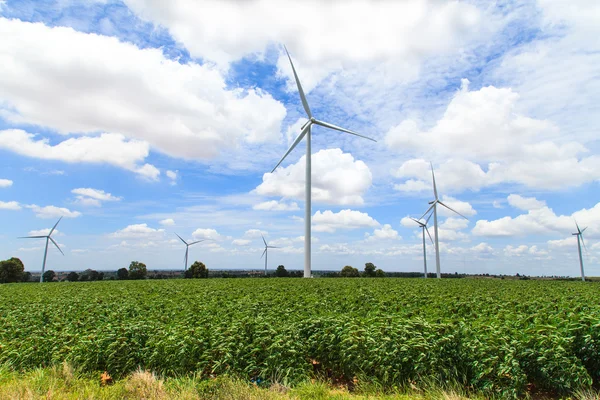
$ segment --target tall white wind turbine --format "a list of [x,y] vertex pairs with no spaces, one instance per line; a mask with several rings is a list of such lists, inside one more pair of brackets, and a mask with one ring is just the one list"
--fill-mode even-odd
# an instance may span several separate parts
[[63,255],[64,256],[63,252],[58,245],[51,236],[59,222],[61,221],[62,217],[60,217],[56,224],[53,227],[50,231],[48,235],[42,235],[23,237],[19,237],[22,238],[33,238],[31,239],[45,238],[46,240],[45,249],[44,253],[42,269],[40,277],[40,283],[43,283],[43,275],[44,275],[47,256],[48,246],[50,240]]
[[300,142],[306,136],[306,153],[305,212],[305,216],[304,220],[305,224],[305,243],[304,278],[311,278],[311,182],[311,129],[312,125],[317,125],[350,134],[376,142],[376,140],[326,122],[320,121],[313,117],[299,79],[288,51],[284,46],[287,55],[290,62],[299,93],[303,107],[309,120],[301,127],[301,132],[284,155],[271,172],[272,174],[288,155]]
[[261,259],[264,255],[265,259],[265,277],[267,274],[267,269],[268,253],[268,249],[271,248],[279,248],[275,246],[269,246],[266,241],[264,237],[261,234],[265,247],[263,254],[262,252]]
[[585,281],[585,276],[583,263],[581,247],[581,244],[583,244],[587,251],[583,238],[583,232],[588,228],[581,229],[575,221],[577,229],[577,233],[573,233],[572,235],[577,235],[578,250],[580,265],[580,269],[582,281]]
[[437,209],[437,205],[439,204],[451,211],[464,218],[468,220],[468,218],[458,212],[450,207],[439,200],[436,184],[433,166],[430,162],[432,172],[433,186],[435,199],[433,201],[429,202],[430,206],[420,219],[422,219],[428,213],[433,209],[434,223],[435,242],[436,262],[436,270],[437,278],[441,279],[440,257],[439,250],[439,237],[438,232]]
[[188,260],[189,246],[196,244],[203,241],[208,240],[206,239],[200,240],[188,243],[177,234],[175,233],[178,238],[186,245],[186,248],[184,260],[185,264],[184,267],[184,271],[188,270],[187,269],[188,264]]
[[421,221],[411,217],[410,218],[420,226],[422,230],[423,253],[424,263],[424,278],[428,277],[427,265],[426,252],[426,246],[425,233],[426,231],[433,245],[433,240],[427,227],[427,224],[432,215],[431,213],[427,218],[425,222],[426,223],[421,222]]

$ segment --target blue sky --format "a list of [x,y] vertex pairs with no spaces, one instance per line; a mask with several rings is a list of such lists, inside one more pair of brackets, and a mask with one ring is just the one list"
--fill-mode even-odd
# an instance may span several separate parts
[[[312,110],[316,117],[378,139],[377,144],[321,128],[313,129],[313,269],[339,269],[348,264],[361,268],[368,261],[388,271],[418,271],[422,269],[420,233],[407,217],[422,215],[432,197],[429,161],[435,166],[439,190],[447,203],[469,217],[467,222],[442,213],[439,226],[443,272],[579,275],[573,220],[586,227],[586,274],[600,276],[599,134],[600,98],[600,7],[592,0],[505,2],[351,2],[250,2],[119,0],[6,1],[0,1],[0,213],[0,258],[20,257],[29,271],[40,270],[44,242],[16,238],[50,227],[63,215],[56,237],[66,255],[50,250],[47,268],[58,270],[117,269],[139,259],[153,269],[182,268],[184,249],[174,233],[190,239],[212,239],[190,249],[190,260],[202,260],[210,268],[262,268],[260,233],[280,249],[270,252],[270,267],[303,268],[304,144],[300,144],[274,174],[268,174],[298,134],[305,117],[282,45],[289,48]],[[433,246],[428,246],[428,259],[434,261]]]

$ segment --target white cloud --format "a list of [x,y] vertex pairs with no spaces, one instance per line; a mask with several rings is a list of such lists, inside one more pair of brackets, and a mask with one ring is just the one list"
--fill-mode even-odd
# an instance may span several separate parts
[[[13,38],[0,42],[0,55],[3,61],[0,76],[0,115],[9,122],[33,124],[52,128],[60,133],[92,133],[97,132],[120,133],[141,142],[140,149],[149,146],[171,156],[189,159],[207,159],[215,156],[222,150],[238,146],[240,142],[257,143],[277,139],[286,113],[285,107],[260,89],[229,89],[223,73],[208,62],[202,65],[191,63],[186,64],[166,58],[160,48],[139,48],[132,44],[113,37],[82,33],[66,27],[49,27],[39,23],[31,23],[0,18],[0,36]],[[153,172],[144,165],[142,172],[149,175]],[[111,150],[119,152],[121,146],[112,146]],[[128,158],[129,165],[140,160]],[[126,160],[120,160],[122,166]]]
[[517,208],[521,210],[537,210],[546,207],[546,203],[537,199],[533,197],[523,197],[519,195],[514,194],[510,194],[507,198],[508,204],[513,207]]
[[313,224],[313,229],[317,232],[325,232],[332,233],[339,229],[353,229],[369,227],[378,227],[380,224],[366,213],[364,213],[354,210],[346,209],[334,214],[330,209],[323,212],[317,211],[312,218]]
[[[33,230],[29,231],[28,235],[31,236],[39,236],[48,235],[50,232],[51,228],[46,228],[38,230]],[[63,234],[57,229],[55,229],[52,234],[53,238],[55,236],[62,236],[65,234]]]
[[[461,214],[467,217],[471,217],[477,214],[476,210],[472,206],[470,203],[456,199],[450,196],[443,195],[441,201],[449,207],[455,210]],[[442,206],[438,206],[438,211],[439,215],[449,217],[456,217],[455,213]]]
[[133,224],[126,227],[109,235],[113,238],[128,239],[147,239],[154,238],[154,239],[162,237],[164,233],[164,229],[157,229],[149,227],[146,223],[142,224]]
[[236,239],[232,241],[232,244],[236,246],[248,246],[251,242],[251,240],[247,239]]
[[294,211],[299,209],[299,208],[296,202],[286,202],[282,201],[272,200],[268,201],[262,202],[253,206],[254,211],[255,210],[280,211]]
[[107,133],[92,137],[87,136],[67,139],[55,145],[50,145],[48,139],[35,140],[35,135],[26,132],[18,129],[0,131],[0,147],[25,156],[48,160],[57,160],[69,163],[105,163],[137,173],[142,177],[151,180],[158,179],[160,171],[150,164],[139,165],[149,154],[149,144],[138,140],[127,140],[123,135]]
[[507,245],[504,249],[504,255],[511,257],[533,256],[537,258],[549,256],[547,251],[538,249],[538,247],[534,245],[533,246],[521,245],[517,246]]
[[347,244],[345,243],[338,243],[340,244],[336,244],[328,245],[330,244],[321,245],[319,248],[319,252],[323,253],[346,254],[356,254],[356,250]]
[[18,202],[14,201],[7,201],[9,202],[0,201],[0,209],[9,210],[19,210],[21,209],[21,205]]
[[365,240],[368,241],[373,242],[381,240],[394,240],[401,239],[397,231],[392,228],[390,224],[386,224],[380,229],[375,229],[373,234],[365,233]]
[[[222,240],[229,239],[229,237],[224,236],[218,233],[215,229],[205,228],[197,228],[192,234],[193,238],[197,240],[205,239],[209,239],[217,241]],[[217,243],[206,244],[208,245],[213,246]]]
[[79,211],[72,211],[66,208],[51,206],[53,205],[41,207],[34,204],[25,206],[30,209],[35,213],[37,218],[57,218],[61,217],[70,218],[74,218],[78,217],[82,215]]
[[71,190],[72,193],[77,195],[76,200],[80,205],[89,206],[93,206],[100,207],[103,201],[119,201],[123,198],[114,196],[110,193],[105,192],[101,190],[89,188],[79,188]]
[[[322,150],[312,155],[312,201],[317,202],[342,205],[359,204],[364,204],[363,195],[373,182],[371,172],[366,164],[359,160],[355,161],[351,154],[344,153],[340,148]],[[267,173],[263,175],[263,182],[255,189],[256,193],[266,196],[277,196],[286,198],[303,199],[305,192],[305,169],[306,157],[302,156],[297,163],[284,168],[279,168],[273,173]]]
[[245,237],[248,238],[260,238],[263,236],[269,235],[268,234],[268,232],[264,231],[265,230],[253,229],[248,229],[244,234]]
[[9,187],[13,185],[13,181],[8,179],[0,179],[0,188],[4,188]]
[[178,177],[178,170],[172,171],[173,170],[168,170],[166,171],[166,175],[170,180],[170,184],[172,185],[176,185]]
[[175,221],[171,218],[167,218],[159,221],[159,224],[163,226],[173,226],[175,225]]

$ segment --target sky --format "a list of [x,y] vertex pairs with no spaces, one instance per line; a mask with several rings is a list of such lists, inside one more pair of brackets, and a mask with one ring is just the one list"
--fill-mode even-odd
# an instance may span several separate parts
[[[17,237],[44,234],[63,216],[53,236],[66,254],[49,249],[47,270],[114,270],[141,260],[151,269],[182,269],[185,247],[174,233],[188,240],[209,239],[190,247],[190,261],[202,260],[209,269],[263,269],[261,234],[270,244],[269,267],[303,268],[305,143],[299,144],[274,173],[270,173],[307,121],[284,48],[290,52],[315,117],[377,139],[377,143],[316,126],[312,133],[312,261],[314,270],[339,270],[347,264],[362,269],[368,261],[387,271],[422,271],[421,229],[408,217],[420,218],[433,198],[430,163],[434,166],[441,200],[466,216],[467,220],[440,209],[439,234],[442,272],[579,276],[575,220],[585,231],[584,261],[587,275],[600,276],[600,4],[596,0],[466,1],[316,1],[66,0],[0,0],[0,258],[20,257],[29,272],[41,270],[44,240]],[[429,271],[435,271],[433,246],[428,242]]]

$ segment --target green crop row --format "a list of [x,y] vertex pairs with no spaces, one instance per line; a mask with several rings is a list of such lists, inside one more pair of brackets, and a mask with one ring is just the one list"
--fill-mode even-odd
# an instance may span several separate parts
[[595,283],[539,281],[385,279],[381,280],[216,280],[64,283],[42,285],[22,284],[0,286],[0,363],[18,369],[55,365],[65,361],[86,371],[106,371],[115,376],[127,374],[140,366],[168,376],[177,376],[193,373],[207,376],[225,374],[294,383],[319,375],[336,380],[366,380],[388,387],[421,382],[459,382],[467,388],[504,397],[519,397],[533,388],[562,394],[600,384],[600,285]]

